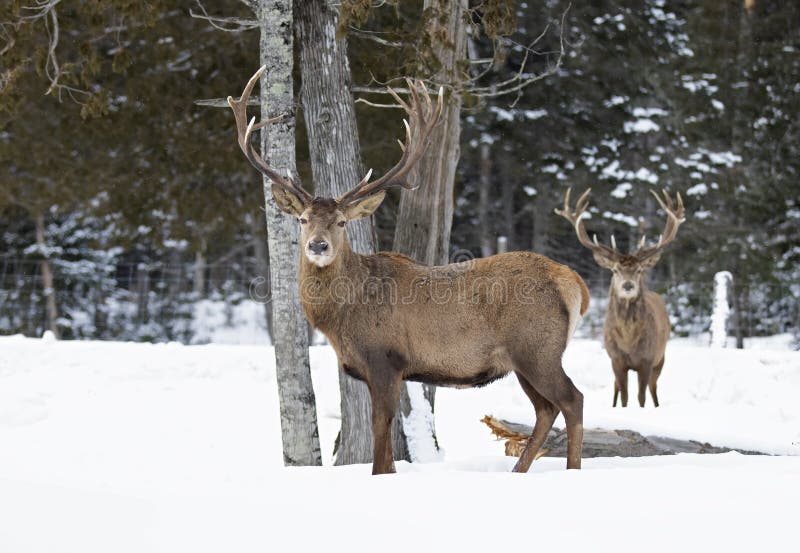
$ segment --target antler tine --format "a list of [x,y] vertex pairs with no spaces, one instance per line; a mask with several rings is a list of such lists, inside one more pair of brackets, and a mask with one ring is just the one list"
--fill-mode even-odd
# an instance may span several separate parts
[[232,96],[228,96],[227,101],[234,115],[237,128],[237,140],[241,149],[252,165],[273,182],[284,189],[293,193],[306,202],[311,199],[311,195],[303,189],[297,186],[291,176],[283,177],[275,170],[257,153],[252,144],[252,132],[283,119],[285,115],[281,115],[256,123],[254,117],[247,121],[247,105],[254,86],[266,69],[266,65],[260,68],[248,81],[239,99],[235,101]]
[[399,143],[403,154],[397,164],[381,177],[369,183],[370,172],[357,186],[340,197],[337,201],[343,205],[397,186],[412,190],[417,187],[410,184],[404,177],[425,152],[430,134],[438,122],[443,108],[443,88],[440,88],[438,100],[435,109],[423,81],[406,79],[410,94],[410,104],[405,101],[391,88],[386,88],[389,93],[407,114],[407,118],[403,119],[405,131],[405,141]]
[[588,198],[591,188],[583,192],[576,202],[574,211],[570,206],[570,202],[571,186],[565,194],[564,209],[556,209],[555,213],[563,217],[571,223],[581,244],[595,253],[602,255],[608,259],[615,260],[619,258],[619,254],[616,250],[599,243],[595,234],[592,240],[589,239],[587,232],[582,222],[583,216],[589,205]]
[[682,198],[679,192],[676,195],[676,201],[674,202],[665,189],[662,189],[663,199],[653,190],[650,191],[653,195],[661,208],[666,212],[667,218],[664,229],[657,243],[653,246],[645,248],[642,240],[638,250],[634,255],[641,259],[645,259],[658,253],[676,238],[678,227],[685,221],[685,210]]
[[588,207],[588,196],[591,191],[591,188],[587,188],[587,190],[581,195],[576,203],[576,209],[580,211],[581,215]]

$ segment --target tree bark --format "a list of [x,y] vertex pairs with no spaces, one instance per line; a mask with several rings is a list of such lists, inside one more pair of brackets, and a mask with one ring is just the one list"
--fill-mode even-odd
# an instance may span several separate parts
[[[296,26],[302,84],[300,95],[309,142],[310,157],[316,195],[335,198],[343,194],[358,183],[365,173],[360,160],[360,147],[353,99],[350,93],[351,75],[347,57],[346,40],[336,36],[338,10],[326,0],[303,0],[295,3],[297,19]],[[339,379],[341,399],[341,429],[335,454],[335,465],[372,462],[373,439],[371,429],[371,407],[367,385],[344,374],[340,366]],[[348,223],[347,234],[353,251],[364,254],[374,253],[376,249],[372,219],[366,218]]]
[[206,267],[206,240],[202,238],[199,248],[195,253],[194,275],[193,290],[196,300],[204,299],[206,287],[205,279]]
[[[321,465],[321,455],[318,431],[315,400],[309,366],[307,323],[301,307],[297,274],[297,253],[299,238],[299,229],[297,223],[278,209],[272,197],[270,180],[265,177],[263,182],[266,204],[274,328],[273,340],[275,353],[283,447],[284,463],[289,466],[310,465]],[[267,66],[267,72],[261,80],[261,120],[281,114],[288,115],[279,122],[261,130],[261,155],[274,166],[296,175],[292,69],[293,65],[292,12],[292,0],[260,0],[259,5],[261,63]]]
[[60,338],[60,331],[58,327],[58,320],[59,316],[56,299],[56,294],[52,268],[47,251],[44,217],[42,212],[37,212],[34,217],[35,223],[36,242],[42,256],[41,267],[43,286],[43,293],[46,303],[47,328],[52,331],[56,338]]
[[552,212],[552,206],[548,205],[544,197],[543,191],[541,189],[533,201],[532,218],[532,231],[533,235],[532,240],[532,248],[534,252],[544,255],[547,255],[548,218]]
[[490,228],[489,209],[491,181],[491,171],[492,163],[489,144],[484,143],[480,145],[479,185],[480,183],[479,198],[479,217],[480,233],[481,253],[482,257],[490,257],[493,253],[493,242],[492,229]]
[[504,234],[507,240],[507,251],[511,251],[516,250],[515,228],[514,221],[514,188],[512,179],[507,176],[503,178],[502,191],[502,203]]
[[269,287],[269,259],[267,247],[267,243],[263,235],[266,230],[264,225],[265,221],[259,213],[251,217],[251,231],[253,236],[254,254],[256,262],[256,274],[251,280],[250,298],[262,304],[264,308],[264,312],[266,328],[269,335],[270,343],[274,344],[273,332],[272,309],[271,299]]
[[462,100],[459,90],[463,79],[460,67],[466,56],[466,30],[464,14],[467,8],[466,0],[425,0],[424,9],[433,12],[426,35],[439,38],[430,45],[439,64],[439,69],[431,80],[445,86],[446,92],[441,121],[431,134],[429,149],[412,172],[412,179],[421,186],[416,190],[402,192],[394,240],[394,249],[405,254],[422,263],[431,265],[447,263],[449,256],[449,247],[453,213],[453,194],[455,173],[460,153],[460,115]]
[[[418,190],[402,192],[394,240],[394,250],[405,254],[419,262],[429,265],[446,264],[449,259],[450,234],[454,209],[453,196],[455,174],[460,152],[460,115],[462,103],[461,88],[463,63],[466,58],[466,12],[468,5],[466,0],[424,0],[424,10],[430,15],[426,36],[432,37],[431,52],[437,62],[438,69],[431,79],[445,86],[447,93],[444,102],[441,122],[431,135],[429,148],[412,173],[413,182],[420,184]],[[401,411],[404,416],[410,415],[410,401],[405,387],[401,399]],[[435,394],[435,388],[426,387],[424,395],[433,413]],[[395,449],[408,444],[395,442]]]

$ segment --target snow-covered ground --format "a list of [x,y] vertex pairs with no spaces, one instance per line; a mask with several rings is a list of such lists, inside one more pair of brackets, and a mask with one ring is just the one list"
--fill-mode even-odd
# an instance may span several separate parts
[[[592,551],[667,551],[708,548],[741,551],[771,547],[791,550],[798,538],[794,527],[800,491],[800,441],[800,353],[783,349],[715,350],[677,339],[670,344],[658,391],[662,407],[611,409],[612,375],[607,357],[596,341],[576,340],[570,345],[563,365],[585,396],[586,427],[621,428],[791,456],[693,455],[631,459],[587,459],[583,471],[564,471],[564,459],[539,459],[527,475],[508,474],[513,462],[478,420],[487,413],[523,422],[533,421],[533,410],[512,376],[480,390],[440,390],[437,395],[436,431],[444,451],[443,462],[397,466],[400,474],[371,478],[369,466],[287,469],[282,466],[277,399],[271,348],[255,346],[68,342],[0,337],[0,553],[18,553],[326,551],[428,551],[442,548],[471,551],[540,547]],[[338,390],[334,355],[328,347],[313,347],[312,362],[322,443],[328,463],[338,425]]]

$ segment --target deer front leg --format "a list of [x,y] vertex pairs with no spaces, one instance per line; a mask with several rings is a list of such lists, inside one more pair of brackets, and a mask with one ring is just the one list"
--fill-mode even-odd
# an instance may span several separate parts
[[377,382],[370,383],[370,391],[372,407],[372,426],[374,443],[373,454],[373,464],[372,475],[396,473],[393,457],[391,429],[394,416],[398,406],[400,378],[395,379],[381,379]]
[[642,368],[637,371],[638,375],[638,400],[641,408],[645,406],[646,396],[646,392],[647,388],[650,378],[651,374],[651,370],[647,364],[647,368]]
[[615,386],[613,407],[616,407],[617,391],[621,397],[621,403],[622,407],[627,407],[628,397],[628,370],[626,365],[618,361],[612,360],[612,366],[615,377]]

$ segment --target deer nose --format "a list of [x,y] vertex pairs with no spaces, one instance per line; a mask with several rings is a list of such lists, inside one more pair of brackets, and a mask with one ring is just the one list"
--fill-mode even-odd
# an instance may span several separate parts
[[328,248],[328,243],[324,241],[309,241],[308,245],[308,249],[314,254],[319,255],[326,251]]
[[627,292],[631,291],[634,287],[634,284],[630,281],[625,281],[622,286],[623,290]]

